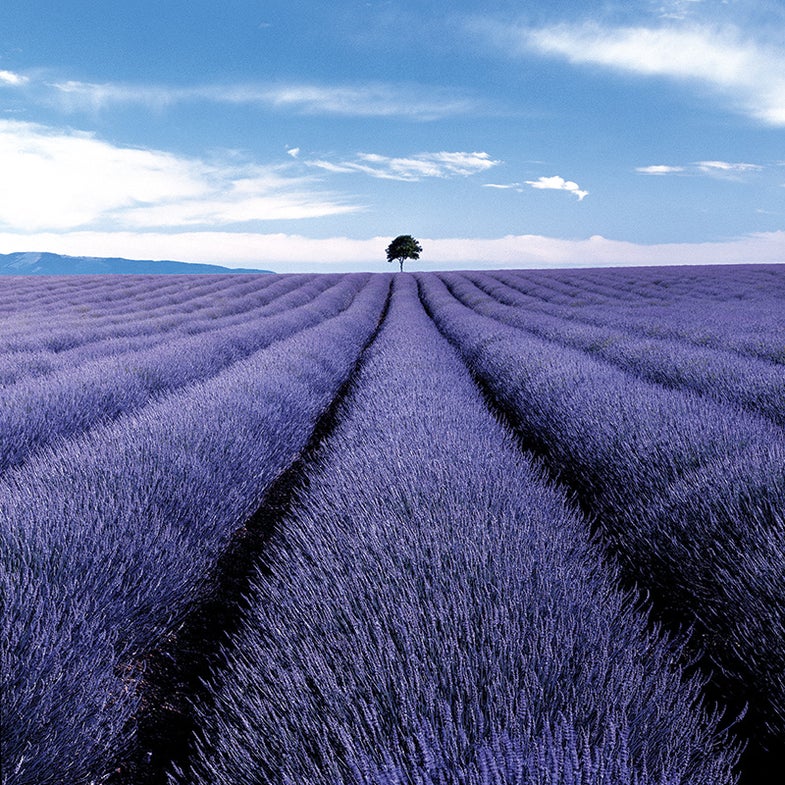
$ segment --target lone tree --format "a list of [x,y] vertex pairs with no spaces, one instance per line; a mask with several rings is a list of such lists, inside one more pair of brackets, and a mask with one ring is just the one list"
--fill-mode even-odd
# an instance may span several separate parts
[[403,271],[404,260],[409,259],[418,260],[422,248],[415,238],[410,235],[402,235],[395,238],[386,249],[387,261],[391,263],[398,259],[400,266],[400,271]]

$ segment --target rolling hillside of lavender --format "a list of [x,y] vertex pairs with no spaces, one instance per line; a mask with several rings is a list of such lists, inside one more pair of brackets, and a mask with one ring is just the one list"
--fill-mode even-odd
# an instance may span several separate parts
[[3,601],[0,641],[1,785],[745,785],[775,785],[785,761],[785,266],[771,265],[417,273],[245,274],[218,268],[187,276],[132,274],[139,262],[82,259],[79,276],[59,274],[60,256],[19,254],[3,257],[0,293],[0,590]]

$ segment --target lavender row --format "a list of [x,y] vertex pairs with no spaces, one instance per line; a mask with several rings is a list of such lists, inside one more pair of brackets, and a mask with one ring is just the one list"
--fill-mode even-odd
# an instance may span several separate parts
[[[115,315],[110,310],[103,289],[92,291],[78,304],[71,306],[59,301],[39,310],[29,306],[9,309],[8,315],[2,322],[2,343],[0,347],[0,361],[11,375],[15,365],[37,369],[37,365],[44,365],[44,370],[78,362],[83,354],[90,357],[110,352],[117,341],[144,342],[154,338],[161,340],[194,319],[193,309],[201,303],[205,310],[228,294],[228,302],[234,302],[240,293],[236,285],[216,289],[215,284],[209,292],[196,292],[191,284],[171,291],[157,304],[152,300],[164,294],[156,285],[157,281],[146,281],[147,297],[141,302],[131,300],[126,313]],[[129,279],[129,287],[135,282]]]
[[289,308],[304,304],[337,282],[340,276],[319,278],[287,276],[277,280],[280,286],[271,286],[239,296],[235,286],[220,292],[204,303],[198,297],[180,307],[187,313],[177,314],[177,303],[169,307],[166,325],[155,321],[145,309],[141,309],[131,318],[126,319],[115,332],[94,332],[90,326],[78,326],[65,329],[56,340],[65,342],[70,348],[10,352],[0,355],[0,382],[5,388],[21,380],[41,379],[60,370],[75,371],[79,365],[98,359],[119,356],[125,353],[147,349],[179,339],[247,323],[251,320],[273,315]]
[[680,673],[675,644],[647,630],[645,616],[633,609],[633,599],[615,589],[615,576],[589,541],[588,527],[487,410],[463,363],[423,312],[412,277],[396,276],[391,309],[339,411],[337,426],[316,457],[300,500],[272,537],[255,577],[244,621],[211,679],[212,695],[201,707],[201,729],[190,766],[171,780],[192,785],[307,783],[314,785],[415,785],[500,783],[598,785],[697,785],[730,783],[734,755],[699,704],[699,684]]
[[0,353],[0,384],[11,384],[23,378],[41,377],[63,368],[72,370],[82,363],[103,357],[113,356],[158,345],[183,337],[214,331],[218,329],[246,323],[251,319],[270,316],[308,301],[340,280],[340,276],[277,276],[273,284],[244,291],[234,285],[202,297],[196,297],[178,305],[177,301],[167,304],[163,315],[155,319],[145,307],[121,320],[99,329],[92,323],[62,328],[50,339],[45,339],[46,348]]
[[31,313],[46,313],[52,308],[76,315],[81,306],[87,305],[93,314],[114,317],[132,314],[140,307],[165,307],[167,302],[184,301],[239,285],[240,290],[250,284],[259,289],[273,283],[280,276],[234,275],[179,275],[165,276],[141,275],[99,275],[50,277],[6,278],[3,291],[0,295],[0,312],[20,310]]
[[154,400],[199,380],[209,377],[271,344],[334,315],[347,307],[367,278],[363,273],[345,277],[334,288],[299,306],[266,318],[252,316],[244,323],[207,333],[168,341],[145,349],[99,359],[40,378],[22,381],[4,390],[4,406],[0,415],[0,474],[27,461],[30,455],[52,443],[73,437],[87,429],[137,410]]
[[0,312],[14,320],[4,324],[4,333],[14,334],[19,326],[25,329],[35,329],[36,324],[55,315],[62,321],[77,323],[86,319],[116,319],[133,315],[140,307],[154,310],[162,303],[184,301],[226,286],[227,280],[206,281],[197,276],[192,280],[159,279],[151,276],[118,276],[116,281],[112,276],[88,277],[79,285],[53,287],[49,277],[33,277],[23,293],[13,284],[5,290]]
[[743,290],[745,297],[764,298],[785,296],[785,277],[779,265],[747,265],[675,266],[655,267],[551,270],[545,271],[503,271],[500,275],[509,276],[524,284],[527,290],[536,292],[536,296],[549,302],[572,307],[576,301],[586,305],[609,306],[668,304],[680,301],[693,302],[697,298],[705,302],[713,301],[727,303],[739,297],[739,289]]
[[390,282],[379,276],[369,281],[345,311],[235,365],[213,378],[144,408],[136,415],[97,429],[40,456],[0,482],[0,530],[3,550],[0,565],[5,606],[2,621],[0,675],[4,706],[0,758],[3,763],[3,785],[103,782],[111,762],[130,741],[138,699],[137,683],[145,657],[209,588],[210,571],[233,534],[258,507],[271,483],[289,466],[308,441],[316,423],[354,367],[379,318]]
[[213,329],[217,322],[227,323],[259,308],[268,308],[284,294],[307,283],[308,276],[281,276],[264,287],[256,286],[253,279],[244,282],[235,278],[225,278],[223,287],[206,292],[194,293],[191,286],[184,286],[184,291],[173,292],[156,304],[150,300],[159,291],[151,286],[148,301],[136,304],[128,313],[117,315],[108,314],[99,290],[73,314],[56,307],[44,315],[24,310],[13,315],[12,324],[4,327],[0,359],[5,365],[41,362],[59,364],[75,364],[82,356],[91,357],[107,353],[105,346],[120,339],[145,342],[154,336],[163,341],[168,335]]
[[745,357],[729,352],[698,347],[685,342],[666,339],[645,338],[616,329],[592,325],[542,313],[532,313],[525,307],[526,301],[514,290],[498,282],[491,275],[477,274],[446,274],[442,276],[453,295],[479,313],[533,333],[542,338],[583,351],[648,381],[694,392],[759,413],[781,425],[785,425],[785,368],[757,358]]
[[[150,276],[88,276],[77,277],[69,276],[6,276],[0,296],[0,308],[3,312],[20,308],[33,308],[54,304],[60,306],[64,300],[71,301],[83,298],[99,289],[105,293],[107,299],[113,299],[117,292],[123,292],[124,297],[137,289],[140,282],[150,280]],[[161,280],[160,288],[175,287],[176,283],[174,277]]]
[[[666,338],[785,364],[785,350],[778,337],[785,328],[785,315],[781,306],[785,291],[785,275],[779,266],[751,265],[707,268],[671,268],[667,269],[645,268],[623,271],[569,271],[573,286],[556,299],[543,290],[541,283],[556,275],[543,272],[528,275],[517,272],[495,273],[495,277],[527,297],[529,307],[582,322],[618,328],[650,338]],[[588,280],[601,274],[606,281],[626,280],[625,289],[612,295],[599,297],[587,295]],[[755,319],[748,318],[752,307]],[[559,276],[567,276],[568,271],[562,271]]]
[[[658,276],[651,281],[652,269],[545,271],[526,273],[519,271],[498,271],[490,275],[520,292],[528,309],[598,326],[616,327],[626,332],[654,338],[667,338],[782,363],[785,356],[776,335],[785,325],[780,301],[785,294],[785,279],[780,270],[764,266],[717,267],[704,271],[705,285],[699,286],[701,279],[678,267],[656,270]],[[600,291],[589,283],[601,273],[606,273],[607,289],[612,281],[625,280],[623,291]],[[555,293],[551,289],[569,274],[570,286]],[[751,321],[748,316],[753,302],[757,318]]]
[[[7,351],[0,353],[0,384],[4,386],[25,378],[41,377],[63,368],[73,369],[82,362],[153,346],[183,335],[195,334],[227,325],[253,313],[268,313],[276,300],[292,295],[292,277],[276,282],[285,286],[284,292],[270,286],[252,292],[250,297],[235,286],[229,287],[185,300],[173,299],[166,305],[164,317],[154,318],[155,311],[150,307],[139,306],[122,319],[112,319],[111,324],[99,323],[100,317],[82,318],[70,323],[56,310],[50,317],[57,329],[33,314],[34,330],[17,323],[15,331],[5,328],[4,335]],[[301,291],[308,289],[313,283],[303,278],[302,285],[295,289]],[[103,307],[101,299],[96,299],[92,305],[99,313]]]
[[545,457],[550,469],[574,490],[582,505],[596,517],[604,539],[622,564],[627,576],[651,594],[665,619],[694,626],[706,656],[714,667],[714,684],[719,694],[738,705],[749,703],[754,742],[769,745],[772,751],[785,749],[785,686],[780,678],[785,669],[785,592],[780,577],[785,555],[785,444],[780,430],[762,420],[693,395],[645,383],[603,363],[480,316],[457,302],[436,276],[420,276],[423,297],[443,332],[453,341],[493,397],[513,420],[521,436]]

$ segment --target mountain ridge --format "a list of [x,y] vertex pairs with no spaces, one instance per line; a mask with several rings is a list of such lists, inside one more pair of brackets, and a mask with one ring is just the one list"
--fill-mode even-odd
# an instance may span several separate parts
[[235,269],[212,264],[193,263],[163,260],[138,260],[114,257],[70,256],[46,252],[16,252],[9,254],[0,254],[0,276],[9,275],[85,275],[108,274],[271,274],[271,270],[246,269]]

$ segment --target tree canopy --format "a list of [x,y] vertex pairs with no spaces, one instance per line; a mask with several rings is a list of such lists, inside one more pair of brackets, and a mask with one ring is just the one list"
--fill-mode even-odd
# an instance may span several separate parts
[[401,273],[403,270],[403,264],[406,259],[412,259],[417,260],[422,251],[422,247],[416,239],[410,235],[402,235],[395,238],[386,249],[387,261],[391,263],[396,260],[399,261]]

